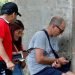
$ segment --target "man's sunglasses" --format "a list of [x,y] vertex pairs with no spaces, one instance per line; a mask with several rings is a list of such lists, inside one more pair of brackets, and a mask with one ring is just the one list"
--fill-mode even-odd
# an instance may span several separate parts
[[56,25],[56,26],[60,31],[60,33],[63,33],[64,29],[63,31],[59,26]]

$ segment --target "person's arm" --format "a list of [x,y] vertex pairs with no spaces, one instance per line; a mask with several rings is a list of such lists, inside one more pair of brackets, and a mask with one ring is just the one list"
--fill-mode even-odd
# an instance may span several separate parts
[[2,43],[3,41],[1,37],[0,40],[0,55],[5,62],[7,66],[8,69],[13,70],[14,69],[14,65],[10,59],[9,58],[5,51],[5,50]]
[[50,65],[55,61],[57,61],[57,59],[53,58],[55,59],[51,58],[47,58],[49,57],[43,55],[43,49],[37,48],[36,50],[35,48],[36,55],[36,59],[37,63],[42,64],[46,64]]
[[36,62],[40,64],[46,64],[51,65],[54,61],[58,60],[54,58],[55,59],[52,59],[44,55],[44,54],[46,47],[46,41],[47,39],[45,33],[42,31],[40,31],[36,33],[32,38],[29,45],[29,49],[33,47],[32,46],[32,41],[34,41],[34,47],[33,48],[35,48],[35,54]]
[[[43,49],[37,48],[36,50],[35,48],[36,58],[37,63],[41,64],[45,64],[52,65],[54,62],[55,66],[54,64],[55,67],[60,67],[62,63],[63,64],[66,64],[68,61],[64,59],[66,58],[62,57],[61,57],[57,59],[55,58],[50,58],[46,56],[43,55]],[[56,61],[56,65],[55,63]]]

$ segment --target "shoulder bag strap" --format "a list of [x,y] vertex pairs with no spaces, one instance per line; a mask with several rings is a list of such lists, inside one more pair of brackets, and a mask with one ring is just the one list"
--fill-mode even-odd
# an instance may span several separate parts
[[55,57],[55,58],[59,58],[59,56],[52,47],[52,45],[51,45],[49,36],[46,30],[44,28],[43,30],[45,33],[49,42],[49,45]]

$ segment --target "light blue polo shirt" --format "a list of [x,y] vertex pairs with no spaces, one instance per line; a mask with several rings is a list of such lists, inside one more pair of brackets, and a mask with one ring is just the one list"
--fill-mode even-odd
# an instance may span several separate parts
[[[51,48],[50,48],[48,40],[46,34],[45,35],[44,31],[39,31],[37,32],[36,32],[34,36],[32,38],[29,44],[29,45],[28,49],[33,48],[38,48],[43,49],[44,53],[44,55],[48,57],[49,58],[55,58],[52,52],[51,53]],[[36,62],[35,53],[35,49],[30,52],[32,53],[29,53],[29,54],[26,59],[27,59],[27,63],[28,67],[29,70],[31,75],[35,74],[39,72],[46,67],[50,67],[50,65],[40,64]],[[57,37],[50,37],[50,41],[53,48],[54,49],[58,51],[59,50],[58,46],[58,42]]]

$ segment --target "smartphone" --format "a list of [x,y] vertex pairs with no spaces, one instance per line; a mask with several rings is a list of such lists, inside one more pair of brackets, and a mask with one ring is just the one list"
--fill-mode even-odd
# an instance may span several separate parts
[[18,54],[14,54],[13,57],[14,60],[18,60],[23,59],[23,54],[21,53],[16,53]]

